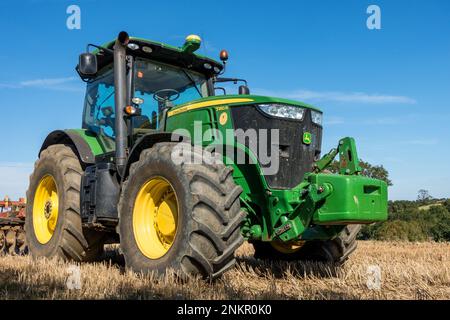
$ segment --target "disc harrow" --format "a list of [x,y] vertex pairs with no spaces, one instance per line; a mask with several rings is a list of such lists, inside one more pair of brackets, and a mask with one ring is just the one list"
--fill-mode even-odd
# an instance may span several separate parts
[[0,255],[10,254],[11,255],[24,255],[28,253],[28,249],[26,241],[24,226],[25,218],[25,210],[26,204],[25,199],[21,198],[17,201],[10,201],[7,196],[3,201],[0,201]]

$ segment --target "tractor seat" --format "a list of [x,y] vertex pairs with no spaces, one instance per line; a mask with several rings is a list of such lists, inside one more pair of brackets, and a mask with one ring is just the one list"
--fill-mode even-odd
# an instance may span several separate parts
[[151,132],[156,130],[157,126],[157,125],[156,121],[152,122],[147,116],[142,115],[140,116],[135,116],[133,119],[133,135],[135,139],[139,139],[138,138]]
[[137,116],[133,117],[133,128],[136,129],[154,129],[157,127],[150,121],[149,117],[148,117],[144,115],[139,115],[141,116]]

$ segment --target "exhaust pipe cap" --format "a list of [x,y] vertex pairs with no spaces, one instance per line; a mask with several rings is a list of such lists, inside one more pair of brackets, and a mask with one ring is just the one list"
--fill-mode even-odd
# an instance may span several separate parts
[[117,41],[118,39],[119,43],[125,46],[128,44],[129,40],[129,36],[127,32],[123,31],[121,31],[118,36]]

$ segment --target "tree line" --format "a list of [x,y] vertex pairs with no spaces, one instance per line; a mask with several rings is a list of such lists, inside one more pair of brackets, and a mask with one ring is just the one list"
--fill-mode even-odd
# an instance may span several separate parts
[[[417,200],[413,201],[402,200],[388,202],[388,220],[370,225],[364,225],[358,237],[362,240],[380,240],[431,241],[450,241],[450,199],[436,199],[431,196],[427,190],[422,189],[418,191]],[[393,185],[388,172],[382,165],[372,165],[366,161],[361,161],[362,175],[382,180],[386,182],[389,187]],[[338,173],[339,163],[334,161],[331,167],[331,172]]]

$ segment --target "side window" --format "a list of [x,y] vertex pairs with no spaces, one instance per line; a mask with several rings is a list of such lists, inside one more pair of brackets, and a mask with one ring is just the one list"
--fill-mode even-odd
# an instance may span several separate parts
[[100,72],[99,76],[92,82],[87,85],[83,121],[83,128],[88,129],[98,134],[103,138],[110,140],[115,140],[114,88],[114,82],[112,66]]

